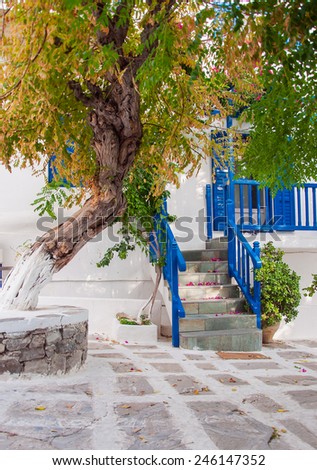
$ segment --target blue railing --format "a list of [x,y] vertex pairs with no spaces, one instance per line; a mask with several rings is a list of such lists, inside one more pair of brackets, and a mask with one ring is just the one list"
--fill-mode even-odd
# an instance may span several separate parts
[[296,187],[292,189],[293,195],[294,193],[295,230],[317,230],[317,207],[316,203],[317,197],[317,183],[307,183],[302,187]]
[[179,347],[179,318],[185,318],[185,311],[180,298],[178,287],[179,283],[178,276],[178,271],[186,271],[186,263],[173,234],[168,222],[167,217],[168,216],[166,202],[165,202],[161,212],[155,216],[156,225],[156,237],[159,247],[159,256],[164,256],[165,259],[165,263],[163,267],[163,275],[169,286],[171,294],[172,306],[172,343],[174,347]]
[[[273,197],[271,191],[267,188],[261,188],[260,184],[256,181],[244,179],[231,180],[231,190],[224,191],[226,202],[225,233],[228,237],[228,264],[230,276],[234,277],[252,310],[257,316],[257,326],[261,328],[260,311],[261,313],[260,290],[260,284],[255,279],[255,273],[261,266],[259,242],[254,242],[253,247],[246,241],[242,231],[250,231],[299,230],[317,231],[317,183],[307,183],[301,186],[280,191]],[[212,204],[207,198],[211,198],[211,191],[207,184],[206,194],[207,237],[212,236]]]
[[317,183],[307,183],[300,187],[294,187],[289,190],[279,191],[275,197],[272,196],[271,191],[267,188],[261,188],[257,181],[242,179],[238,179],[233,182],[237,207],[235,211],[235,224],[243,230],[262,231],[284,230],[288,231],[295,230],[317,230]]
[[234,216],[235,210],[233,200],[227,200],[228,238],[228,261],[229,275],[235,279],[246,299],[250,307],[257,318],[257,327],[261,329],[261,290],[260,283],[255,279],[256,271],[261,268],[260,251],[260,245],[258,241],[254,242],[253,247],[249,244],[238,227],[235,222]]

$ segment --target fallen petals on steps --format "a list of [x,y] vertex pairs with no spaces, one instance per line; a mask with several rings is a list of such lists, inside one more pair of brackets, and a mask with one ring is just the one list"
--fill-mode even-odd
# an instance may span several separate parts
[[207,282],[199,282],[196,284],[193,282],[188,282],[186,285],[186,287],[199,286],[214,286],[221,285],[215,282],[209,281],[205,281]]

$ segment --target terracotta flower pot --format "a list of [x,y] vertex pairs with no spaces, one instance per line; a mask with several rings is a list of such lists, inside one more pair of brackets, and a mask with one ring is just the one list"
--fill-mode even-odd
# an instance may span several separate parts
[[273,342],[273,339],[274,335],[279,328],[280,324],[280,322],[277,323],[271,326],[265,327],[262,330],[262,342],[263,344],[267,344]]

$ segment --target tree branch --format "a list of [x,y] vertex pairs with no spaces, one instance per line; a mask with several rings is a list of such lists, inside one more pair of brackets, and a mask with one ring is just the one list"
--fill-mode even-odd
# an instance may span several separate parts
[[72,80],[68,82],[69,89],[70,88],[74,93],[74,95],[77,100],[81,102],[86,106],[89,107],[93,107],[93,106],[95,102],[95,97],[90,97],[85,94],[80,84],[74,80]]
[[[117,7],[115,13],[112,18],[108,18],[108,28],[100,29],[97,33],[97,37],[98,41],[102,46],[113,43],[119,55],[123,58],[118,60],[123,62],[121,65],[126,65],[123,56],[122,50],[122,46],[127,36],[128,31],[131,17],[132,11],[135,5],[135,0],[122,0]],[[102,16],[104,9],[104,2],[99,1],[97,5],[97,10],[95,16],[97,20]],[[117,25],[123,14],[127,15],[126,16],[126,20],[118,27]]]
[[21,77],[12,88],[0,96],[0,101],[1,101],[9,97],[14,90],[18,88],[21,84],[32,63],[34,63],[41,52],[43,48],[47,38],[47,24],[45,27],[43,40],[38,50],[34,56],[29,58],[26,65]]
[[[150,6],[149,18],[143,29],[141,33],[141,43],[144,47],[140,55],[134,60],[133,67],[133,75],[135,76],[138,70],[143,64],[146,60],[157,47],[159,42],[156,40],[151,43],[151,45],[146,45],[147,42],[152,34],[154,34],[158,29],[160,25],[159,21],[155,18],[157,14],[165,10],[164,18],[160,18],[160,21],[168,19],[172,12],[174,6],[177,2],[177,0],[156,0],[158,1],[151,0],[147,0],[147,4]],[[179,3],[185,0],[181,0]],[[150,8],[154,5],[154,8]]]
[[1,19],[2,17],[2,26],[1,30],[2,29],[0,38],[1,40],[4,36],[5,26],[5,20],[6,22],[5,18],[8,13],[9,13],[12,8],[13,7],[10,7],[5,10],[2,10],[0,17]]

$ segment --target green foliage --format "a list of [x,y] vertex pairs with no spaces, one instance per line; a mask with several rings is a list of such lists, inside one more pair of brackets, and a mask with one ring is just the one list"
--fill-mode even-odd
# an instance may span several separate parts
[[152,322],[148,319],[144,320],[141,319],[141,323],[137,323],[137,322],[128,318],[120,318],[119,323],[125,325],[139,325],[137,326],[144,325],[150,325],[151,323]]
[[317,49],[317,5],[316,1],[295,0],[286,2],[261,0],[245,4],[236,1],[231,14],[237,19],[236,28],[237,36],[245,38],[243,42],[247,47],[263,89],[252,102],[241,118],[252,123],[249,144],[243,157],[240,162],[239,175],[253,178],[275,190],[300,184],[310,179],[317,179],[317,155],[315,150],[317,145],[317,71],[316,67]]
[[[118,254],[120,259],[126,259],[130,251],[134,251],[137,245],[148,257],[150,252],[150,234],[155,235],[154,216],[160,212],[164,199],[169,196],[168,191],[164,191],[159,195],[155,195],[153,188],[155,181],[155,176],[152,171],[146,169],[136,165],[124,182],[124,191],[127,202],[127,209],[121,220],[122,225],[117,234],[123,238],[106,251],[103,257],[97,264],[98,267],[104,267],[109,265],[115,254]],[[164,254],[158,253],[155,260],[153,260],[153,264],[164,265]]]
[[[53,2],[46,0],[8,0],[0,41],[3,60],[0,64],[0,120],[1,124],[0,159],[7,168],[33,166],[52,154],[56,155],[56,166],[60,175],[76,185],[82,184],[82,193],[88,197],[94,189],[92,182],[98,166],[89,119],[91,110],[84,100],[77,99],[71,85],[75,81],[88,101],[92,95],[92,88],[97,87],[105,98],[114,80],[120,81],[129,67],[140,61],[141,65],[137,70],[134,84],[139,93],[141,105],[140,116],[143,127],[143,137],[138,154],[138,164],[152,169],[155,174],[157,192],[161,193],[167,181],[178,184],[178,174],[184,170],[191,176],[199,167],[202,159],[212,154],[212,149],[218,145],[208,137],[213,120],[210,110],[218,106],[223,117],[233,111],[227,97],[241,105],[246,105],[250,98],[250,82],[256,82],[252,68],[240,61],[240,72],[227,61],[225,71],[223,66],[226,50],[221,48],[223,26],[226,22],[225,13],[219,5],[201,0],[188,2],[160,1],[136,1],[129,0],[98,2],[94,0],[57,0]],[[72,141],[74,149],[71,155],[67,153],[65,143]],[[210,72],[213,66],[221,67],[221,73]],[[233,84],[238,93],[228,91]]]
[[71,188],[71,186],[60,180],[54,181],[48,183],[42,188],[41,192],[37,194],[38,197],[33,201],[34,211],[38,212],[39,216],[43,216],[46,213],[52,218],[56,221],[57,217],[55,211],[56,206],[60,207],[64,207],[71,208],[75,202],[79,203],[81,198],[80,191],[78,192],[77,188]]
[[313,279],[311,285],[306,288],[303,289],[304,293],[305,297],[306,296],[312,297],[317,291],[317,274],[313,274]]
[[283,260],[283,251],[274,247],[272,242],[268,242],[261,250],[262,267],[256,272],[256,280],[261,282],[261,312],[262,327],[271,326],[279,322],[283,319],[287,323],[295,319],[298,314],[298,308],[301,298],[299,283],[300,278]]

